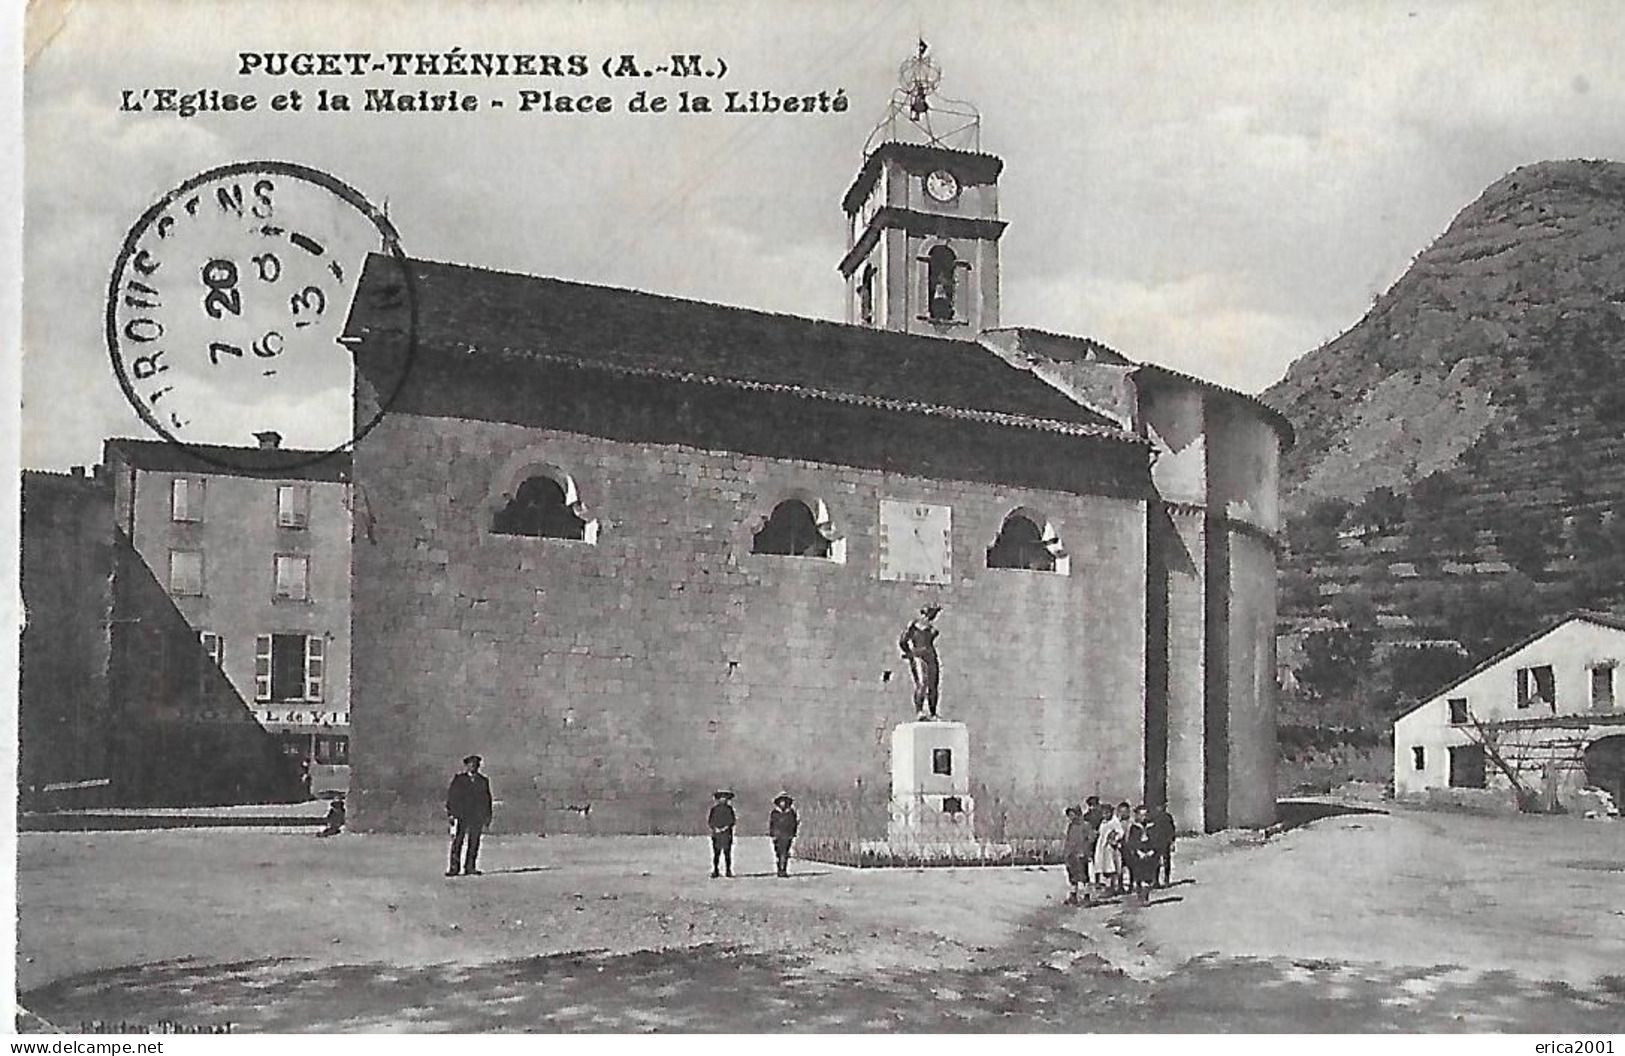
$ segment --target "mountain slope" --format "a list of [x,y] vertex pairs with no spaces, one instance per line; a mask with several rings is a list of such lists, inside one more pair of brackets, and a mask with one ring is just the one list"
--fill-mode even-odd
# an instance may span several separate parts
[[1282,716],[1317,728],[1334,722],[1381,728],[1398,712],[1463,669],[1572,607],[1625,611],[1625,164],[1569,160],[1524,166],[1495,183],[1461,213],[1355,327],[1296,362],[1264,396],[1292,419],[1299,441],[1282,463],[1283,506],[1289,517],[1281,596],[1281,656],[1290,670]]
[[1286,508],[1300,512],[1324,498],[1357,499],[1379,485],[1403,488],[1432,472],[1461,470],[1464,455],[1493,436],[1527,436],[1548,413],[1595,423],[1600,411],[1602,433],[1617,434],[1618,394],[1625,364],[1625,164],[1569,160],[1524,166],[1495,183],[1465,209],[1354,328],[1297,361],[1264,397],[1291,417],[1300,441],[1282,467]]

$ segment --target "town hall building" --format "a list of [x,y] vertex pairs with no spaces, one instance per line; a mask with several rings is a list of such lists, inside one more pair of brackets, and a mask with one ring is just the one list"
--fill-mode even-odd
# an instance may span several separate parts
[[[440,826],[447,769],[477,751],[494,779],[504,831],[691,832],[717,787],[764,805],[783,788],[806,800],[885,790],[890,730],[913,717],[909,666],[897,653],[898,632],[925,605],[939,605],[942,715],[968,725],[979,787],[1012,802],[1062,806],[1088,795],[1168,803],[1183,829],[1208,830],[1274,821],[1277,459],[1292,437],[1285,420],[1256,399],[1077,338],[1004,325],[999,308],[1000,158],[927,134],[920,143],[889,136],[869,150],[845,199],[847,321],[834,323],[447,263],[369,258],[343,339],[356,356],[356,420],[380,419],[352,453],[356,503],[352,612],[353,822],[363,829],[421,831]],[[398,325],[402,294],[415,301],[415,333]]]

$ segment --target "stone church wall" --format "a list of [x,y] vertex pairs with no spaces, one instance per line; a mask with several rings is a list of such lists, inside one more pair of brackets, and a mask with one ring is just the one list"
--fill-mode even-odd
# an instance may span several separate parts
[[1222,802],[1210,802],[1208,827],[1267,826],[1275,821],[1276,767],[1276,669],[1275,665],[1276,569],[1275,536],[1280,526],[1277,487],[1279,441],[1269,422],[1235,398],[1211,396],[1204,401],[1207,442],[1208,518],[1211,560],[1223,565],[1223,599],[1208,616],[1221,625],[1211,637],[1207,663],[1225,665],[1212,671],[1210,711],[1223,710],[1222,718],[1210,728],[1222,729],[1222,739],[1210,738],[1210,772],[1222,767],[1224,774],[1210,789],[1222,793]]
[[1214,513],[1272,534],[1279,531],[1281,526],[1277,485],[1280,442],[1272,427],[1264,418],[1235,398],[1211,397],[1206,401],[1205,416],[1208,448],[1207,469],[1210,508]]
[[1209,485],[1207,419],[1204,412],[1207,401],[1199,390],[1162,387],[1144,390],[1139,393],[1139,415],[1145,432],[1156,444],[1157,456],[1153,465],[1153,477],[1158,493],[1168,503],[1205,505]]
[[[1145,786],[1146,505],[1140,500],[918,478],[803,461],[606,440],[532,427],[392,413],[354,451],[355,481],[371,516],[356,531],[353,640],[355,823],[364,829],[426,831],[442,826],[444,785],[465,753],[482,753],[499,801],[497,831],[698,832],[713,788],[735,788],[745,833],[761,828],[770,797],[785,786],[798,796],[886,794],[888,731],[911,716],[909,675],[896,650],[896,636],[921,603],[941,603],[944,713],[970,725],[973,781],[1003,794],[1060,805],[1089,794],[1137,800]],[[882,497],[951,505],[953,583],[937,586],[881,581],[878,571],[878,505]],[[488,530],[494,501],[541,469],[569,474],[599,532],[597,543],[492,535]],[[822,500],[845,546],[845,562],[751,554],[752,533],[780,499]],[[1071,562],[1069,575],[985,568],[985,554],[1006,514],[1019,505],[1040,511],[1056,526]]]
[[1238,400],[1163,383],[1140,390],[1140,423],[1158,447],[1153,480],[1163,501],[1160,558],[1150,569],[1153,621],[1166,620],[1164,634],[1153,625],[1150,712],[1161,715],[1166,734],[1160,745],[1167,759],[1167,803],[1181,825],[1197,830],[1272,824],[1275,810],[1275,556],[1272,538],[1278,527],[1275,480],[1278,439],[1268,422]]
[[1276,821],[1276,666],[1275,662],[1276,568],[1273,545],[1251,533],[1233,532],[1228,545],[1229,576],[1228,629],[1228,798],[1226,824],[1232,827],[1264,827]]
[[1167,675],[1165,711],[1166,803],[1181,827],[1201,831],[1204,823],[1203,769],[1206,748],[1204,716],[1205,657],[1204,653],[1206,524],[1202,512],[1183,509],[1157,511],[1163,522],[1162,561],[1153,567],[1153,575],[1160,578],[1165,596],[1163,607]]

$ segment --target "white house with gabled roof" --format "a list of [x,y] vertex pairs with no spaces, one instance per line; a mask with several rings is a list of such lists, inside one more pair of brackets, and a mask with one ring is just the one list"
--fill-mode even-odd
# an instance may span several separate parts
[[1511,779],[1493,762],[1498,753],[1527,788],[1563,799],[1588,786],[1604,788],[1618,801],[1625,801],[1625,688],[1620,685],[1620,666],[1625,660],[1625,618],[1600,613],[1576,612],[1485,661],[1394,721],[1394,789],[1396,797],[1419,797],[1438,789],[1485,789],[1511,792]]

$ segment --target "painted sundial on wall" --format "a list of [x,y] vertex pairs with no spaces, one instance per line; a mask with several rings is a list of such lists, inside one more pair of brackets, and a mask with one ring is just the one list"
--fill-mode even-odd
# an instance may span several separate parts
[[879,578],[883,580],[944,584],[951,583],[951,509],[944,505],[883,499],[880,504]]

